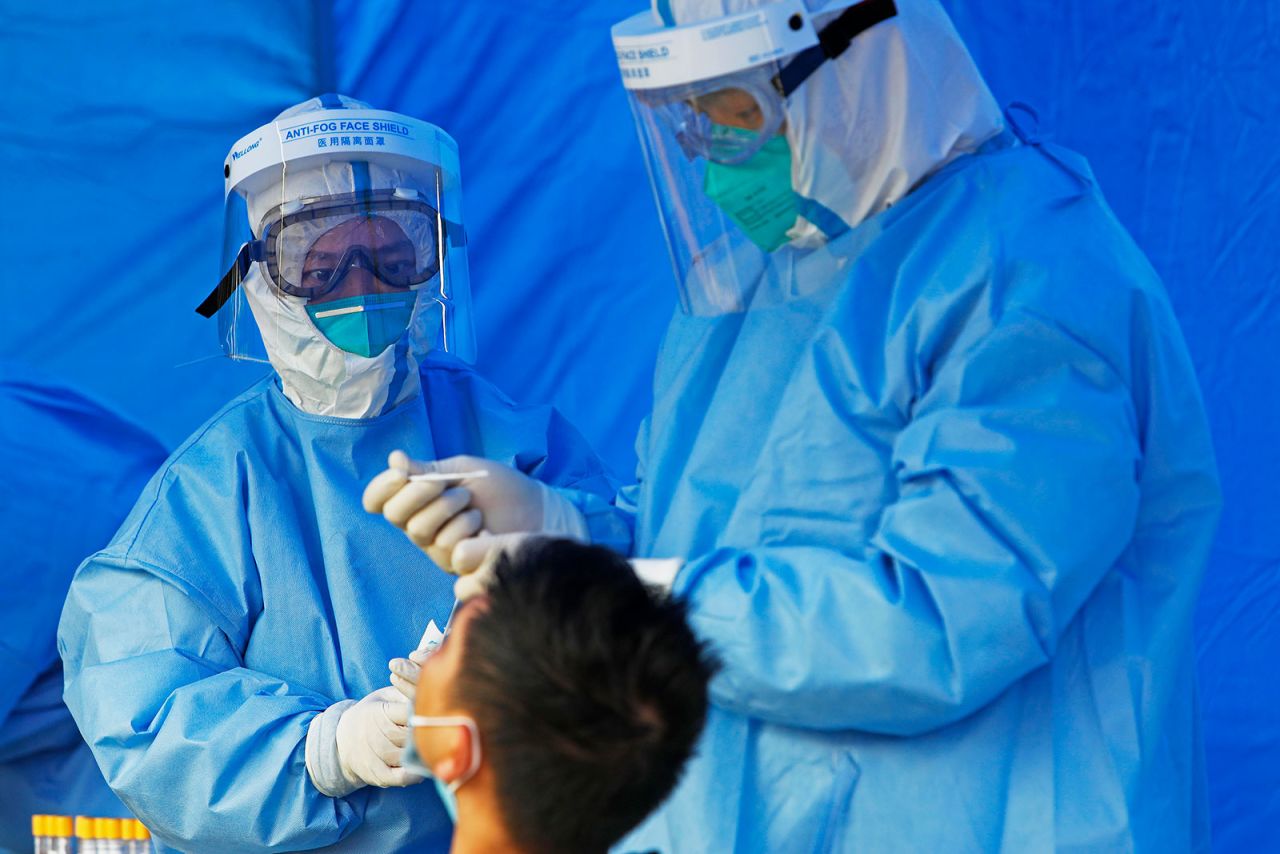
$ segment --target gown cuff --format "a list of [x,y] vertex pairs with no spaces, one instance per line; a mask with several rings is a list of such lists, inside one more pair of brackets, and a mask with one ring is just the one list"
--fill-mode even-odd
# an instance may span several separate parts
[[584,516],[575,505],[557,490],[538,481],[541,488],[543,516],[541,533],[552,536],[563,537],[586,543],[591,541],[591,534]]
[[355,700],[345,700],[334,704],[313,718],[308,728],[305,749],[305,764],[310,778],[316,789],[326,796],[337,798],[346,796],[360,787],[358,783],[353,783],[343,774],[337,748],[337,729],[340,718],[345,710],[355,704]]

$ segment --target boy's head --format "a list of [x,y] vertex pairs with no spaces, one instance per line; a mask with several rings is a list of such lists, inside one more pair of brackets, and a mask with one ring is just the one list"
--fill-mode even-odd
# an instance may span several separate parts
[[510,840],[525,851],[605,851],[658,806],[674,787],[700,733],[707,711],[707,685],[716,664],[686,623],[684,603],[650,591],[635,576],[626,560],[607,550],[564,540],[538,539],[500,561],[488,593],[459,607],[447,642],[424,662],[414,712],[427,717],[470,716],[478,727],[482,760],[475,771],[473,736],[463,725],[414,728],[415,750],[443,783],[468,779],[459,793],[460,816],[465,823],[464,799],[489,799]]

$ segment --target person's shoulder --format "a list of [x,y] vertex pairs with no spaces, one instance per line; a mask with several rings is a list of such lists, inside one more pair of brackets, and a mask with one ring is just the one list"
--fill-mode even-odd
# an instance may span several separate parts
[[214,413],[179,446],[170,457],[169,463],[179,460],[213,442],[222,441],[234,436],[239,436],[243,442],[253,433],[245,429],[247,424],[260,422],[265,411],[282,408],[272,406],[274,375],[270,375],[257,381]]
[[269,411],[280,408],[272,405],[274,375],[270,375],[256,382],[213,414],[171,453],[156,473],[142,498],[159,501],[176,487],[187,489],[211,486],[226,495],[227,484],[221,483],[233,475],[240,463],[241,451],[253,444],[256,437],[278,432],[278,426],[270,423]]
[[[1025,277],[1059,282],[1077,292],[1097,288],[1113,294],[1119,282],[1143,289],[1158,285],[1158,278],[1136,243],[1112,211],[1086,159],[1069,149],[1049,144],[1014,143],[992,151],[968,155],[953,165],[956,173],[933,190],[935,197],[922,207],[929,212],[906,229],[922,235],[922,243],[933,244],[934,256],[948,263],[987,265],[1002,279]],[[919,228],[926,218],[929,228]]]
[[255,442],[254,437],[272,432],[272,424],[264,423],[264,414],[272,408],[273,374],[255,383],[212,415],[169,455],[147,484],[129,516],[103,553],[146,557],[136,547],[157,524],[165,529],[172,514],[190,512],[215,497],[231,501],[238,488],[237,483],[244,459],[243,451]]
[[974,155],[969,197],[974,212],[1007,241],[1011,239],[1024,239],[1028,245],[1048,250],[1076,246],[1083,242],[1133,242],[1107,203],[1104,192],[1085,157],[1067,148],[1046,143],[1033,145],[1023,143],[989,154]]

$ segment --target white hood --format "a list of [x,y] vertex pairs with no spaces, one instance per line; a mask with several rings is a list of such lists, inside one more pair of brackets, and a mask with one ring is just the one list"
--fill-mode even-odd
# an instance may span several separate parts
[[[397,343],[373,358],[350,354],[333,345],[319,332],[305,310],[306,299],[278,293],[266,280],[255,263],[242,284],[272,365],[280,377],[284,393],[300,409],[311,414],[349,418],[370,418],[419,393],[418,365],[432,346],[440,324],[429,316],[438,307],[434,301],[419,294],[410,324],[407,346]],[[302,198],[352,193],[357,188],[350,164],[332,161],[316,168],[284,170],[283,179],[245,198],[250,223],[257,237],[262,217],[275,206]],[[429,179],[369,162],[370,189],[411,188],[430,196],[436,192]],[[312,99],[283,112],[277,120],[321,109],[320,99]],[[368,110],[368,106],[352,99],[342,98],[344,107]]]

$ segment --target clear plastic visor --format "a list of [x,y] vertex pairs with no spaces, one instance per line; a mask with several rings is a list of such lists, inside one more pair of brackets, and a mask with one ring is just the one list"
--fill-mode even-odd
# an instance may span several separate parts
[[[448,193],[456,179],[423,163],[421,172],[407,177],[403,170],[380,169],[358,161],[326,163],[322,172],[280,168],[277,181],[258,181],[272,197],[247,203],[242,193],[233,190],[226,203],[220,285],[198,310],[218,318],[218,338],[223,353],[237,360],[268,361],[270,353],[310,346],[335,346],[316,322],[331,315],[381,311],[384,318],[409,316],[399,321],[418,350],[443,349],[471,362],[475,357],[465,233],[457,194]],[[358,188],[353,192],[316,194],[317,183]],[[368,187],[371,174],[396,186]],[[251,214],[269,204],[251,228]],[[318,313],[317,306],[329,303],[335,306]]]
[[745,310],[774,253],[786,246],[799,213],[791,178],[791,150],[786,137],[785,101],[772,82],[781,65],[776,61],[719,79],[664,89],[628,91],[680,291],[682,309],[691,314],[711,315]]

